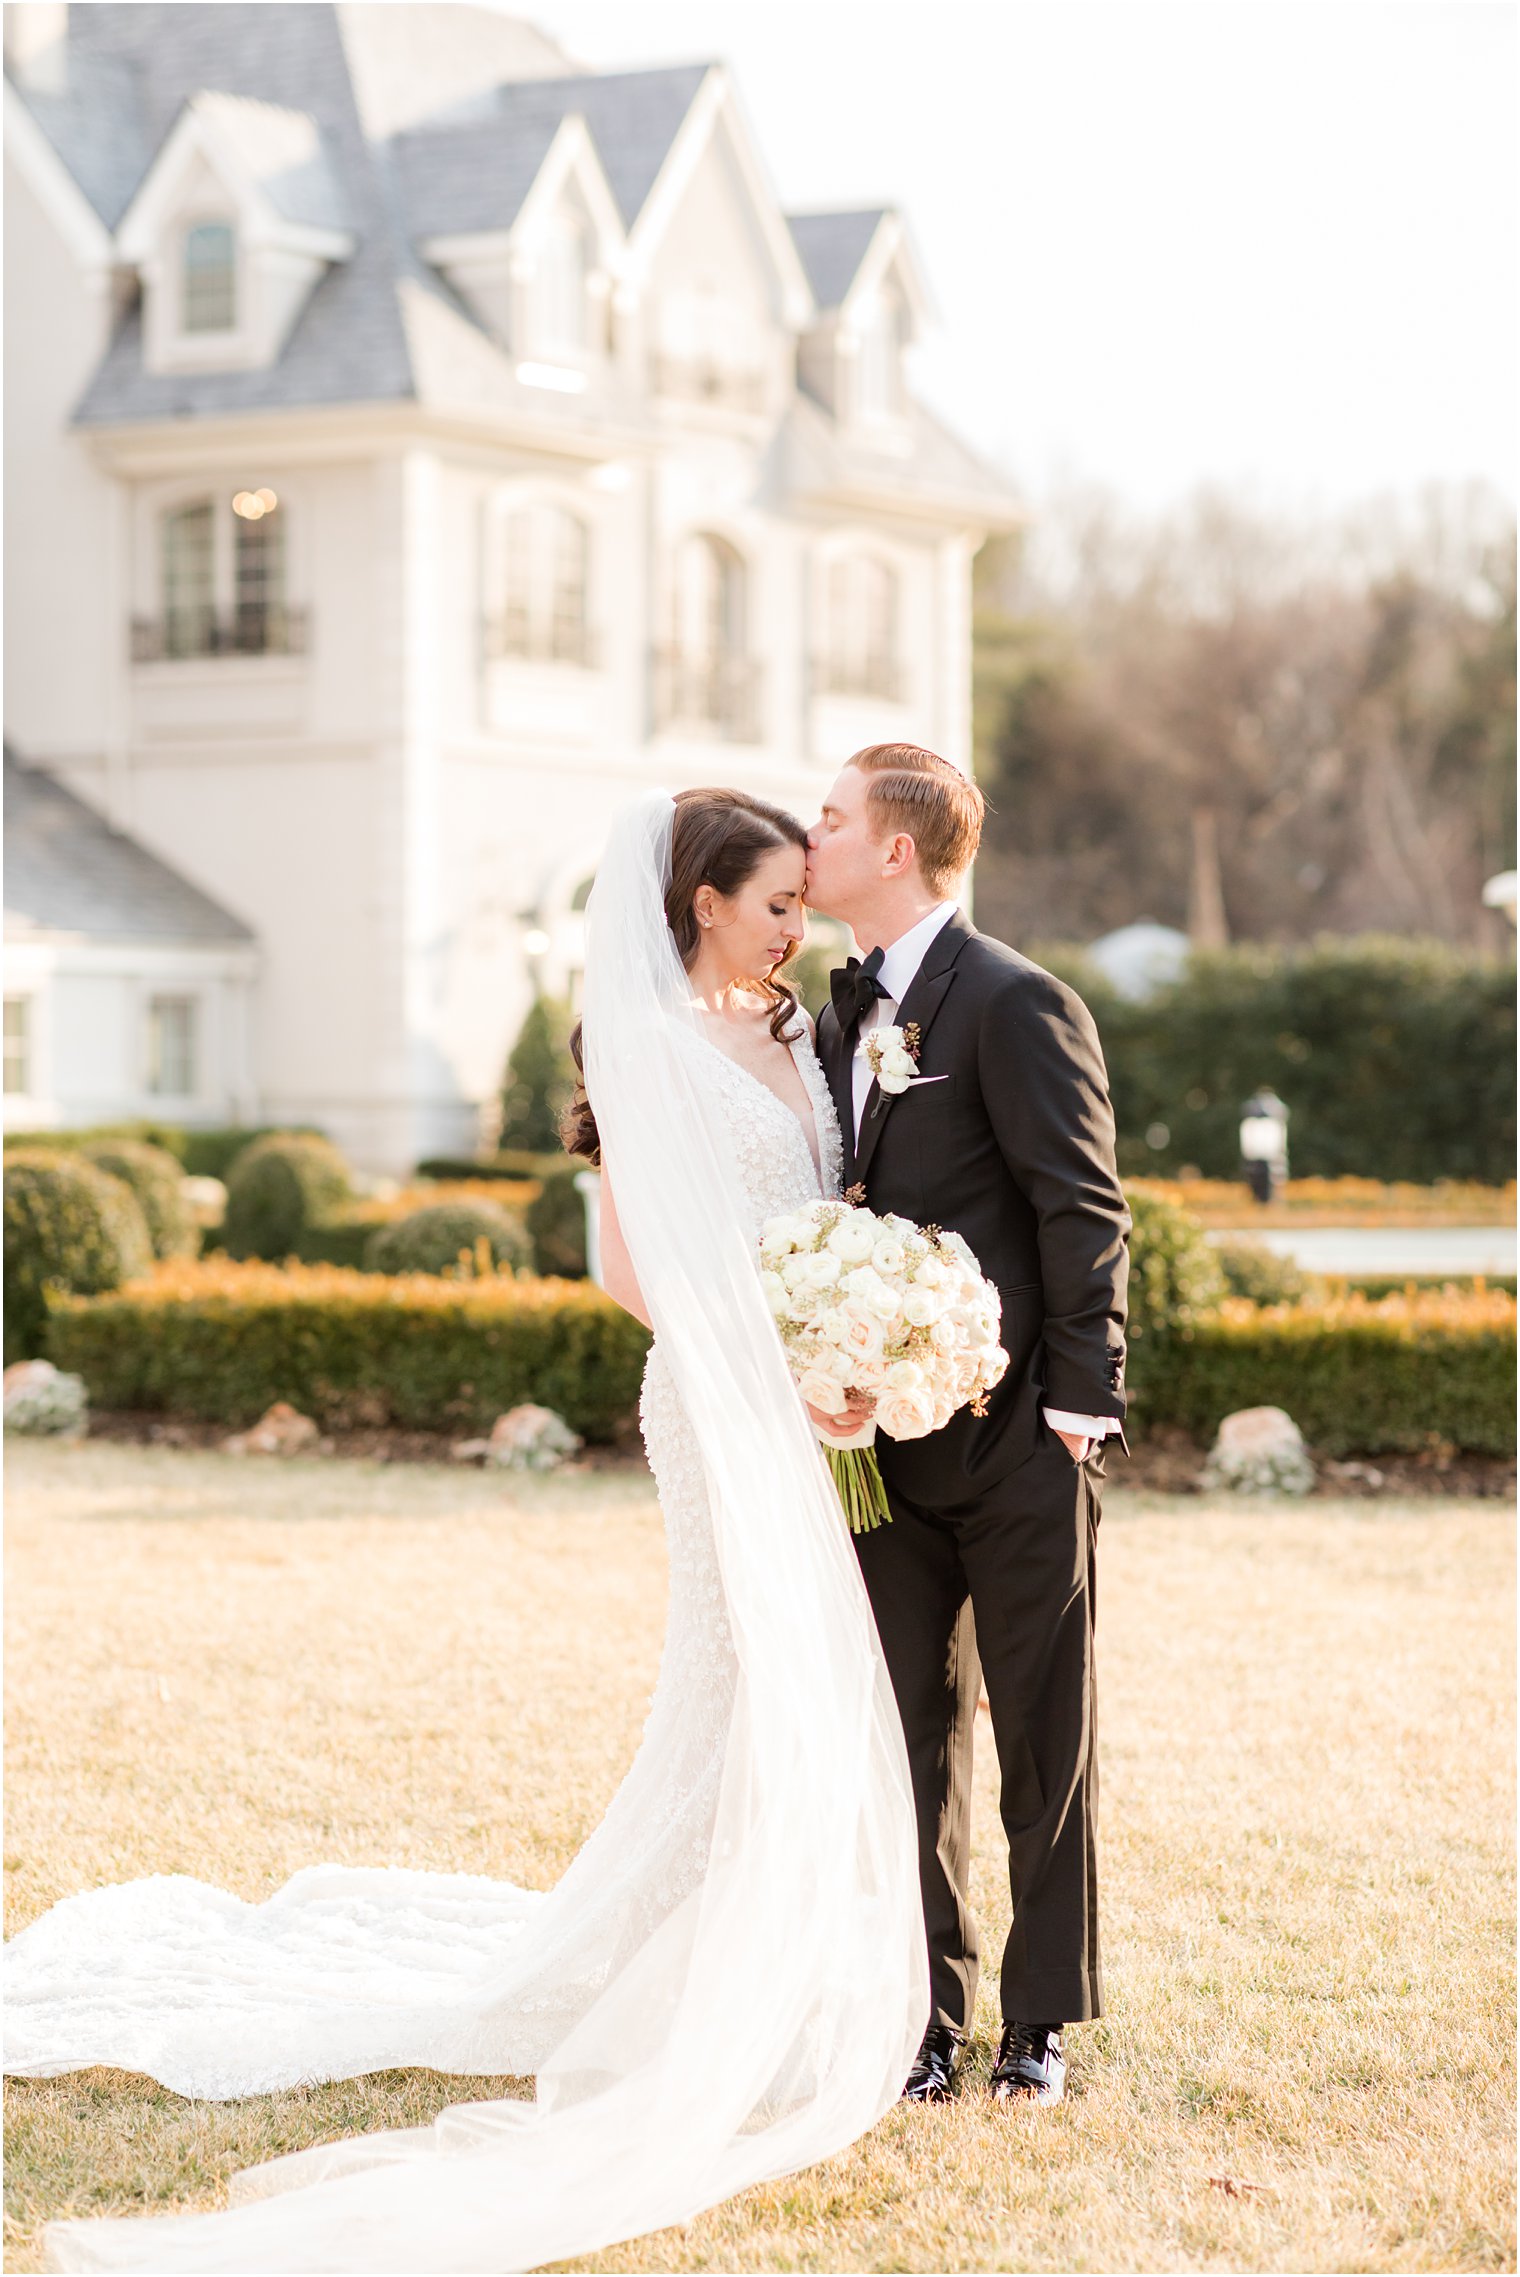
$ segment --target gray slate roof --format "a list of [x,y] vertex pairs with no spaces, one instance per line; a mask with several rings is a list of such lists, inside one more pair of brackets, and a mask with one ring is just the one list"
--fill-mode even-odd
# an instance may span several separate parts
[[191,101],[218,139],[235,150],[245,169],[277,212],[288,221],[323,229],[346,230],[350,223],[342,188],[325,151],[320,127],[308,113],[235,95],[211,91],[198,93]]
[[787,215],[787,222],[816,300],[822,311],[840,306],[888,209],[874,208],[861,210]]
[[585,119],[625,225],[630,227],[641,211],[675,136],[711,66],[701,64],[608,75],[586,74],[514,83],[499,88],[487,115],[453,125],[419,128],[397,137],[397,160],[408,212],[418,237],[511,227],[562,120],[576,112]]
[[116,942],[147,941],[205,946],[251,943],[256,937],[249,927],[129,835],[112,829],[103,817],[47,772],[21,765],[7,747],[4,758],[5,910],[8,932],[17,920],[20,929]]
[[[710,65],[599,75],[566,70],[566,58],[530,27],[488,8],[418,0],[96,0],[68,11],[68,94],[47,98],[24,86],[17,90],[107,226],[114,228],[187,102],[208,103],[290,217],[353,230],[353,257],[331,264],[309,297],[272,369],[156,375],[143,370],[141,308],[125,314],[71,416],[78,425],[307,405],[422,399],[440,358],[416,353],[419,329],[446,338],[462,304],[416,248],[426,236],[511,225],[559,124],[571,110],[584,114],[626,223],[636,218]],[[510,360],[498,356],[502,385],[510,383]]]
[[[270,369],[151,374],[144,369],[140,305],[124,313],[70,416],[84,426],[291,408],[405,402],[513,410],[582,426],[644,416],[610,378],[600,396],[553,398],[524,392],[511,357],[418,246],[430,237],[510,228],[563,118],[583,115],[626,225],[638,218],[711,63],[607,74],[576,72],[563,52],[522,18],[455,0],[95,0],[68,8],[67,94],[18,91],[105,224],[113,230],[187,103],[209,100],[270,192],[295,219],[341,223],[355,238],[351,257],[327,265]],[[819,307],[839,306],[884,215],[880,209],[787,217]],[[877,470],[895,487],[986,497],[1007,488],[924,412],[911,462]],[[781,455],[806,482],[869,481],[869,468],[801,395]]]

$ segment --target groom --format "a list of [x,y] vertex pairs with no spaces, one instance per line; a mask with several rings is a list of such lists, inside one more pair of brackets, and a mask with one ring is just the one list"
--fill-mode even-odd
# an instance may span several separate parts
[[[1113,1122],[1099,1041],[1085,1006],[1062,982],[973,927],[955,902],[981,838],[982,795],[953,765],[916,745],[876,745],[856,753],[835,781],[809,839],[807,903],[848,925],[866,956],[835,975],[817,1038],[845,1138],[846,1184],[863,1183],[870,1207],[961,1232],[1000,1294],[1009,1369],[982,1418],[963,1408],[943,1429],[915,1442],[876,1441],[893,1522],[855,1540],[903,1721],[915,1798],[934,2009],[905,2093],[918,2101],[948,2096],[974,2014],[979,1942],[967,1901],[973,1725],[984,1680],[999,1760],[1014,1915],[1001,1966],[1002,2040],[991,2084],[996,2097],[1056,2102],[1064,2090],[1063,2024],[1101,2014],[1095,1848],[1094,1556],[1105,1436],[1121,1433],[1128,1215],[1115,1171]],[[917,1081],[894,1095],[879,1090],[859,1047],[876,1025],[917,1026]]]

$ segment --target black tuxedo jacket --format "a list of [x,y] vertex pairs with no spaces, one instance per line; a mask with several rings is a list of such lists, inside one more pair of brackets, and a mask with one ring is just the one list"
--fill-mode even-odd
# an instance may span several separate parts
[[920,1028],[919,1074],[946,1078],[892,1096],[873,1085],[864,1105],[858,1148],[853,1142],[852,1062],[859,1032],[842,1033],[830,1006],[820,1016],[817,1039],[844,1135],[846,1184],[863,1183],[870,1208],[959,1231],[1002,1296],[1002,1342],[1011,1362],[981,1419],[962,1409],[944,1429],[914,1442],[878,1438],[877,1451],[888,1486],[929,1507],[953,1507],[1027,1460],[1044,1432],[1042,1407],[1122,1418],[1129,1217],[1116,1171],[1113,1120],[1101,1047],[1089,1012],[1070,988],[1022,956],[978,932],[958,910],[935,937],[894,1018]]

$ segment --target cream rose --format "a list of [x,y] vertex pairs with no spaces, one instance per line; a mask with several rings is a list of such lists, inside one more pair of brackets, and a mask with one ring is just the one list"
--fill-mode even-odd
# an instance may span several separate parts
[[923,1388],[900,1390],[884,1390],[878,1399],[875,1414],[878,1425],[889,1437],[899,1440],[909,1440],[927,1435],[934,1425],[934,1405]]
[[830,1416],[841,1412],[847,1403],[841,1386],[833,1377],[817,1369],[809,1369],[799,1379],[799,1389],[805,1403]]
[[874,1313],[852,1305],[844,1311],[844,1333],[840,1341],[841,1352],[858,1360],[874,1360],[882,1356],[884,1348],[883,1331],[879,1320]]

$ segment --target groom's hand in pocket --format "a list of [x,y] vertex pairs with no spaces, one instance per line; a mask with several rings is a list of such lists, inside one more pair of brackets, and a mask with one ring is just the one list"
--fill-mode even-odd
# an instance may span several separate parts
[[1086,1458],[1095,1442],[1088,1436],[1079,1436],[1063,1431],[1057,1430],[1056,1434],[1066,1448],[1075,1465],[1080,1465]]

